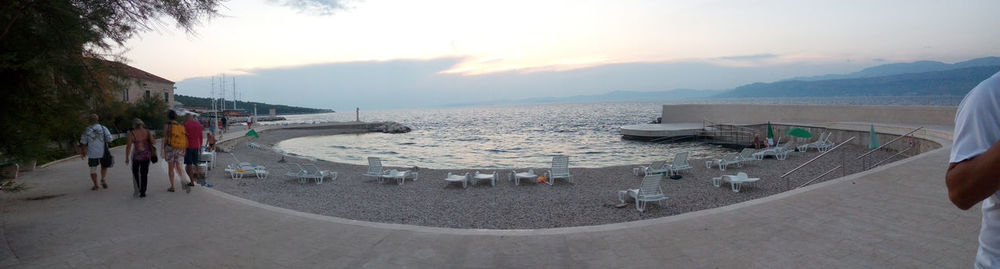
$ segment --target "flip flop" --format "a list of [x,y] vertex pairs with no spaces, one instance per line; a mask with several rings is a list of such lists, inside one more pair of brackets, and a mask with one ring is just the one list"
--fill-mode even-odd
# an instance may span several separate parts
[[616,204],[615,207],[618,208],[623,208],[629,205],[627,204],[629,203],[619,203],[621,204]]
[[170,192],[175,192],[175,190],[172,186],[171,188],[168,188],[167,191]]
[[99,189],[98,186],[94,186],[90,189],[93,191],[95,191]]

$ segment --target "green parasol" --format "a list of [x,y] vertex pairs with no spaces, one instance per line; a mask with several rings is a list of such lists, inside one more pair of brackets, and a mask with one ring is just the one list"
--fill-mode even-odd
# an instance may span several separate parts
[[793,129],[789,129],[786,133],[787,134],[794,137],[805,138],[811,138],[813,135],[808,131],[804,129],[800,128],[791,128]]
[[774,135],[773,134],[772,127],[770,121],[767,124],[767,133],[766,138],[771,139],[773,139]]
[[870,134],[869,149],[874,149],[879,147],[879,143],[876,132],[875,133],[874,125],[871,125]]
[[256,131],[252,129],[246,133],[245,136],[257,138],[259,138],[259,136]]

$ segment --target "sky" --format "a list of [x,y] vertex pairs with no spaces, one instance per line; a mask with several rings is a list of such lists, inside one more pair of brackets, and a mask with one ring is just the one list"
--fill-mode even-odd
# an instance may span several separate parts
[[857,1],[851,0],[829,1],[630,1],[527,1],[261,0],[235,0],[223,3],[219,16],[200,24],[193,35],[168,26],[142,34],[126,43],[129,64],[178,83],[176,93],[206,97],[212,95],[212,78],[225,73],[229,84],[234,77],[243,100],[346,110],[357,106],[383,108],[537,97],[558,97],[599,94],[617,90],[654,91],[677,89],[727,89],[754,82],[769,82],[793,77],[852,72],[879,64],[928,60],[950,63],[988,56],[1000,56],[1000,33],[995,27],[1000,24],[1000,1]]

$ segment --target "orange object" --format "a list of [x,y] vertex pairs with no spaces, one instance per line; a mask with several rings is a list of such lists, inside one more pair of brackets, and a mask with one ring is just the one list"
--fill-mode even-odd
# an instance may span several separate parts
[[541,177],[538,177],[538,181],[537,182],[539,183],[543,183],[547,182],[547,178],[543,176],[539,176]]

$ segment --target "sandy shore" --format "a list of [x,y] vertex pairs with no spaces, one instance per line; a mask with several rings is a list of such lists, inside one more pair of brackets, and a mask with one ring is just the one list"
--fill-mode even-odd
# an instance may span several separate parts
[[[444,170],[420,168],[418,181],[406,181],[404,185],[379,184],[372,178],[362,176],[367,166],[327,162],[286,156],[288,162],[309,163],[340,173],[337,180],[318,184],[301,184],[296,180],[284,177],[283,165],[277,162],[283,155],[269,150],[251,149],[244,142],[237,145],[232,153],[241,161],[261,164],[268,167],[273,176],[266,179],[246,178],[233,181],[223,170],[226,164],[236,162],[229,153],[219,153],[217,167],[209,173],[209,180],[218,190],[261,203],[311,213],[366,221],[440,227],[490,229],[529,229],[595,225],[655,218],[728,205],[769,196],[786,190],[786,181],[779,176],[819,154],[815,151],[790,153],[788,160],[767,159],[724,171],[706,168],[703,160],[689,160],[694,169],[682,172],[680,180],[665,180],[662,186],[669,199],[665,207],[650,203],[644,213],[637,212],[632,204],[624,208],[615,208],[618,190],[638,187],[641,177],[633,176],[632,169],[655,160],[648,160],[632,165],[597,168],[573,168],[571,155],[570,165],[575,184],[559,180],[555,185],[524,183],[517,187],[506,179],[510,170],[497,170],[503,175],[494,188],[483,182],[465,189],[456,184],[449,184],[443,180],[448,172],[465,173],[473,170]],[[796,186],[840,164],[842,151],[847,158],[848,174],[861,171],[861,163],[854,158],[868,150],[860,146],[846,146],[835,153],[823,158],[790,176],[792,187]],[[322,130],[272,130],[264,132],[254,143],[269,146],[290,138],[312,135],[324,135],[359,131],[326,129]],[[711,183],[711,177],[742,172],[762,179],[756,188],[749,188],[739,193],[732,192],[727,185],[716,189]],[[411,169],[414,164],[384,163],[388,168]],[[539,163],[534,168],[539,175],[548,170],[549,163]],[[874,159],[879,160],[889,157],[892,153],[876,152]],[[839,170],[815,182],[841,177]],[[673,156],[663,156],[668,162]]]

